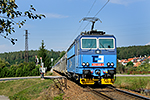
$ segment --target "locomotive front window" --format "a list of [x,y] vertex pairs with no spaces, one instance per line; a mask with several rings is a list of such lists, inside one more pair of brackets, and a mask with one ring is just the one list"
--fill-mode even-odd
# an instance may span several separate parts
[[114,47],[114,39],[99,39],[99,48],[105,48],[103,49],[108,48],[113,49]]
[[87,48],[92,49],[93,48],[97,48],[97,44],[96,39],[82,39],[82,48],[87,49]]

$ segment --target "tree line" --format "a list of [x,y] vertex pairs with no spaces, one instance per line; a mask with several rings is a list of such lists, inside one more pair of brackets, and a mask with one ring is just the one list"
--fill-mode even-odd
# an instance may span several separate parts
[[[22,76],[26,76],[39,75],[39,69],[40,65],[36,66],[35,63],[35,55],[39,56],[38,57],[38,58],[42,57],[42,59],[45,65],[50,71],[51,67],[52,66],[67,52],[63,51],[62,52],[58,51],[54,51],[51,49],[50,51],[46,49],[45,48],[44,42],[42,39],[42,43],[39,49],[40,50],[32,50],[28,51],[29,55],[29,63],[25,63],[24,60],[25,51],[12,52],[6,53],[1,53],[0,56],[0,77],[7,77]],[[150,55],[150,46],[148,45],[146,46],[137,46],[121,47],[117,48],[117,58],[120,59],[127,59],[131,57],[139,56]],[[141,66],[137,68],[133,68],[133,65],[129,64],[129,66],[124,66],[118,63],[117,72],[120,73],[129,73],[133,71],[139,71],[138,73],[145,71],[148,71],[149,73],[150,69],[149,68],[150,64],[146,62]],[[52,63],[51,61],[51,57],[52,58],[54,59]]]
[[142,64],[137,67],[135,67],[133,66],[133,62],[128,62],[126,66],[123,66],[121,63],[117,62],[117,65],[116,72],[122,74],[124,73],[129,74],[150,74],[150,65],[149,61],[150,61],[148,58],[147,60],[142,63]]
[[[0,54],[0,78],[5,77],[14,77],[31,76],[38,76],[41,74],[39,73],[40,61],[37,67],[35,63],[35,55],[38,55],[38,58],[42,56],[42,55],[39,54],[45,54],[40,51],[41,50],[34,50],[36,51],[31,50],[30,52],[29,50],[29,63],[24,62],[24,53],[25,53],[24,51],[12,52]],[[44,62],[44,66],[47,67],[48,70],[50,70],[53,63],[52,64],[51,59],[52,57],[55,61],[60,56],[61,52],[60,51],[56,51],[50,50],[52,51],[45,50],[46,56],[46,61]]]
[[117,59],[126,59],[135,57],[146,56],[144,55],[149,56],[150,54],[150,45],[146,45],[144,46],[136,46],[122,47],[118,47],[117,50]]
[[22,63],[21,63],[17,65],[11,65],[10,67],[9,63],[4,61],[5,60],[0,59],[0,78],[7,77],[15,77],[30,76],[39,76],[40,74],[39,70],[39,66],[36,66],[34,62],[24,63],[26,62]]
[[[10,64],[8,65],[12,65],[17,64],[15,65],[22,63],[24,63],[25,51],[19,51],[17,52],[10,52],[8,53],[4,52],[6,53],[1,53],[0,56],[1,59],[4,60]],[[49,50],[46,50],[46,55],[47,53],[48,58],[53,58],[54,60],[58,58],[61,52],[59,51],[53,51],[52,48],[49,52]],[[40,52],[40,50],[32,50],[28,51],[29,55],[28,54],[29,62],[35,62],[35,55],[38,55],[38,52]]]
[[[51,49],[50,51],[46,49],[45,48],[44,42],[42,39],[42,44],[39,49],[40,50],[32,50],[28,52],[29,54],[29,63],[24,62],[25,51],[12,52],[6,53],[1,53],[0,56],[0,77],[14,77],[29,76],[33,76],[40,75],[39,68],[42,66],[40,65],[41,61],[36,67],[36,61],[35,56],[36,54],[38,58],[42,57],[42,62],[44,63],[44,67],[47,67],[47,70],[50,70],[54,63],[57,59],[61,57],[64,52],[65,51],[59,52],[61,51],[54,51]],[[52,62],[51,63],[51,59],[52,57],[54,61]],[[39,60],[40,62],[40,59]]]
[[[137,57],[141,57],[139,56],[143,57],[147,56],[147,58],[150,54],[150,45],[146,45],[144,46],[137,46],[121,47],[117,48],[117,58],[120,59],[125,59]],[[121,63],[117,62],[117,70],[116,68],[117,73],[121,73],[122,75],[122,73],[133,74],[150,74],[150,60],[146,58],[145,61],[141,62],[141,65],[137,66],[139,67],[134,67],[134,66],[133,62],[129,61],[131,62],[128,62],[126,66],[123,66]]]

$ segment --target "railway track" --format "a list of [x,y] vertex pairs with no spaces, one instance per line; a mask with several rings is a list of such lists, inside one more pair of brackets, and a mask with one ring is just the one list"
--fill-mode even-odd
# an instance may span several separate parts
[[[107,86],[103,87],[98,85],[99,86],[85,86],[78,84],[77,85],[85,89],[82,90],[85,92],[90,92],[95,95],[97,99],[95,100],[150,100],[150,98],[149,98],[139,95],[129,92],[118,89],[112,86]],[[89,98],[88,100],[90,100]]]
[[125,91],[118,89],[115,88],[111,86],[107,86],[106,88],[92,88],[88,86],[88,87],[85,88],[88,90],[86,91],[91,92],[96,95],[99,96],[100,100],[102,99],[103,100],[150,100],[150,98],[144,97],[140,95],[135,94]]
[[102,92],[92,89],[89,87],[87,87],[87,91],[91,92],[95,94],[101,98],[105,100],[115,100],[113,98],[109,96]]

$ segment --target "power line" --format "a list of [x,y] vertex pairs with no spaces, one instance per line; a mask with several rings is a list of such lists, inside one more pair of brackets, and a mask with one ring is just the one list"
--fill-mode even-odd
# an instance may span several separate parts
[[[91,11],[93,7],[96,2],[96,0],[95,0],[92,5],[87,14],[85,15],[88,16]],[[77,33],[83,24],[83,22],[82,22],[75,34]]]
[[93,4],[88,12],[86,16],[88,16],[88,15],[92,9],[96,1],[97,0],[95,0]]
[[[95,0],[92,5],[88,12],[87,12],[86,16],[88,16],[91,11],[93,7],[96,2],[96,0]],[[81,22],[81,24],[75,33],[73,37],[74,39],[74,37],[79,30],[83,24],[83,22]]]
[[110,0],[108,0],[102,8],[98,11],[94,17],[98,15],[98,14],[107,4]]
[[[100,10],[96,13],[94,17],[98,15],[103,8],[107,5],[110,0],[108,0]],[[84,27],[82,31],[88,26],[90,22],[89,21],[85,27]]]
[[[88,16],[88,14],[89,14],[93,7],[96,2],[96,0],[95,0],[93,4],[88,12],[86,16]],[[84,29],[82,31],[87,27],[89,23],[88,23]],[[81,24],[82,26],[83,21]]]

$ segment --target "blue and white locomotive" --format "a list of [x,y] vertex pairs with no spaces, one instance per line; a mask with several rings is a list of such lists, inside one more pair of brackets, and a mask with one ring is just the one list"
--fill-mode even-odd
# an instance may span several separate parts
[[92,28],[91,31],[85,32],[83,32],[79,35],[77,37],[68,49],[67,52],[58,62],[53,68],[54,68],[54,70],[61,72],[65,74],[69,77],[74,79],[84,85],[92,85],[96,83],[101,84],[113,84],[115,80],[116,69],[117,65],[116,61],[117,57],[116,42],[116,38],[112,35],[106,35],[105,32],[101,31],[97,31],[93,30],[94,24],[97,19],[93,18],[91,22],[93,22]]

